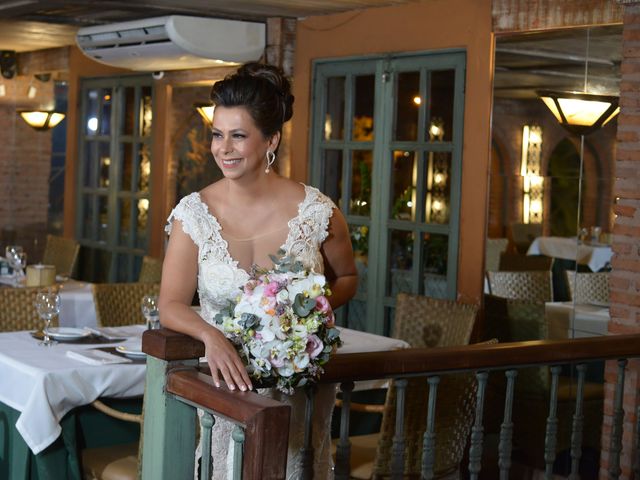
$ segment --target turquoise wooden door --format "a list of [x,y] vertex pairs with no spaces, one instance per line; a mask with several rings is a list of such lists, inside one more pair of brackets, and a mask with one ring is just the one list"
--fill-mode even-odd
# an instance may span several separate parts
[[86,80],[82,85],[78,181],[78,205],[76,217],[76,236],[84,247],[81,262],[82,277],[94,281],[131,281],[137,279],[141,259],[147,250],[150,212],[152,107],[152,89],[150,75]]
[[320,61],[314,63],[313,112],[311,155],[312,182],[333,199],[345,215],[349,224],[359,275],[358,294],[340,314],[341,323],[352,328],[387,334],[391,331],[395,296],[400,292],[418,293],[438,298],[456,298],[464,87],[465,53],[459,50],[433,53]]

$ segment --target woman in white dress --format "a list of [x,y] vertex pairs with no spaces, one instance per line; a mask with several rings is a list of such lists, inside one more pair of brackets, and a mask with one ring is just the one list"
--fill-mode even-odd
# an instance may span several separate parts
[[[343,216],[330,199],[314,188],[287,179],[275,173],[273,164],[281,137],[282,125],[291,118],[293,100],[289,80],[275,67],[251,62],[212,87],[212,100],[215,105],[211,151],[225,178],[183,198],[170,215],[167,227],[170,238],[164,262],[159,307],[163,326],[203,341],[214,384],[218,386],[223,382],[230,389],[251,390],[251,381],[234,347],[214,325],[214,315],[237,296],[253,265],[270,268],[274,265],[269,256],[281,249],[302,262],[306,267],[325,274],[332,290],[329,301],[334,309],[344,304],[356,293],[357,277],[348,228]],[[334,392],[330,387],[320,388],[314,404],[313,436],[315,480],[332,478],[330,451],[330,420]],[[291,397],[269,389],[262,392],[292,405],[286,478],[299,479],[299,449],[303,446],[304,392],[298,392]],[[227,479],[230,424],[217,420],[213,437],[214,479]],[[202,311],[199,315],[190,308],[191,300],[197,287]]]

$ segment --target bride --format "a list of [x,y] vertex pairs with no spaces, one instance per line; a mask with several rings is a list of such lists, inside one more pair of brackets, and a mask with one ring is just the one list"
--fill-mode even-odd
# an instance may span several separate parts
[[[329,300],[334,309],[346,303],[356,293],[357,277],[348,228],[343,215],[330,199],[315,188],[292,181],[277,174],[273,166],[281,137],[282,125],[292,117],[293,98],[289,81],[277,67],[251,62],[213,86],[211,95],[215,108],[213,120],[211,150],[216,163],[224,175],[222,179],[183,198],[170,215],[167,227],[170,237],[164,262],[159,305],[162,325],[203,341],[214,384],[219,387],[223,381],[229,389],[245,391],[252,388],[251,381],[234,347],[213,324],[216,313],[238,295],[241,286],[247,281],[253,264],[270,269],[273,265],[269,256],[281,249],[298,259],[308,268],[325,274],[332,290]],[[330,420],[334,393],[330,386],[320,387],[315,402],[313,425],[314,479],[332,479],[330,448]],[[292,405],[287,466],[287,479],[300,479],[299,451],[303,444],[305,394],[300,391],[291,396],[269,389],[260,392]],[[213,479],[230,478],[228,471],[230,423],[218,419],[213,432]],[[197,287],[202,311],[199,316],[189,307]]]

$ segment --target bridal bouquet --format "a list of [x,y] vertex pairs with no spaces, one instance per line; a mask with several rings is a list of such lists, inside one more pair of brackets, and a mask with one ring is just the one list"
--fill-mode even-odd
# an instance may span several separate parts
[[335,346],[340,346],[339,330],[335,327],[335,318],[327,298],[331,293],[324,276],[305,269],[301,263],[285,256],[280,250],[277,256],[271,256],[275,266],[272,270],[253,269],[250,278],[235,301],[216,315],[214,319],[217,325],[236,347],[252,378],[260,381],[263,386],[275,387],[285,393],[292,394],[295,388],[318,379]]

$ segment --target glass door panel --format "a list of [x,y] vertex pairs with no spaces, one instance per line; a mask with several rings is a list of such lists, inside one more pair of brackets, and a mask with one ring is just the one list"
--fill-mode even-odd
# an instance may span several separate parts
[[416,141],[418,138],[418,127],[420,107],[422,103],[422,96],[420,90],[420,72],[403,72],[398,74],[396,99],[395,102],[395,119],[394,140]]
[[369,217],[371,208],[371,176],[373,165],[373,151],[353,151],[351,159],[351,191],[349,212],[353,215],[364,216]]
[[[131,281],[136,279],[141,258],[146,252],[148,240],[148,217],[151,170],[150,146],[151,141],[152,90],[150,77],[127,77],[86,80],[82,86],[81,124],[86,126],[80,149],[84,156],[80,160],[80,181],[77,226],[85,258],[81,258],[83,278],[89,280],[99,278],[103,281]],[[104,269],[106,261],[109,266],[98,273],[97,268]]]

